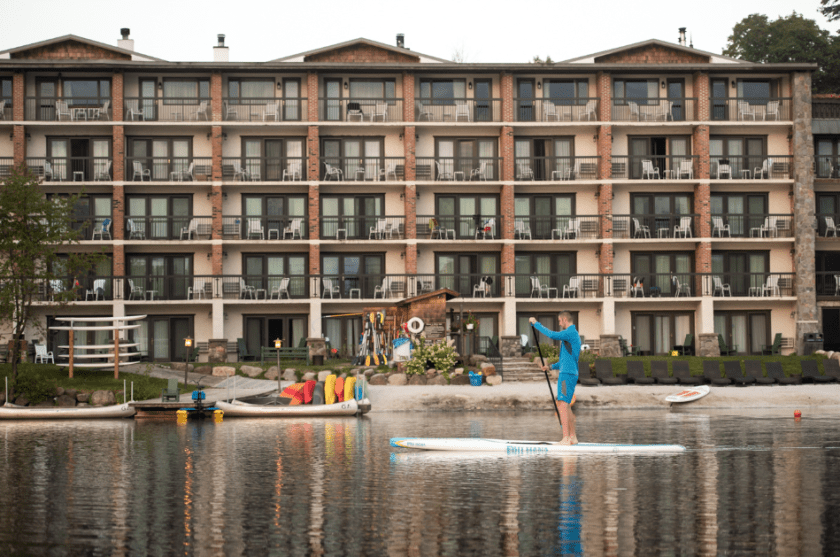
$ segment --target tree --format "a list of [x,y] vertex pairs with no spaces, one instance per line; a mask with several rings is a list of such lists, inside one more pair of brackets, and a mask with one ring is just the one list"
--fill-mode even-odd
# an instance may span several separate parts
[[549,54],[544,61],[539,55],[535,55],[537,56],[534,56],[530,63],[541,64],[552,64],[554,63]]
[[764,14],[751,14],[735,25],[722,54],[756,63],[815,63],[820,66],[814,73],[812,83],[815,92],[835,92],[840,86],[840,75],[837,71],[840,51],[840,40],[832,37],[828,31],[819,28],[814,20],[807,19],[794,11],[791,15],[771,21]]
[[12,344],[9,354],[12,364],[12,384],[17,378],[19,351],[27,326],[33,325],[40,329],[44,326],[34,319],[35,310],[45,305],[63,306],[76,298],[76,278],[68,289],[68,278],[84,275],[105,255],[101,253],[78,253],[68,250],[68,246],[79,243],[80,232],[73,229],[74,208],[80,196],[54,197],[48,200],[43,193],[37,179],[29,170],[22,166],[13,170],[11,175],[4,180],[0,189],[0,289],[0,320],[7,330],[11,330]]
[[827,21],[835,21],[840,19],[840,0],[821,0],[822,7],[817,10],[829,20]]

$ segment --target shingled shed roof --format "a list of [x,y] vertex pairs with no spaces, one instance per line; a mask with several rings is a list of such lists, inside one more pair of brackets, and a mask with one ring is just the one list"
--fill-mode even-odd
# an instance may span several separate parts
[[442,288],[431,292],[407,298],[396,304],[398,306],[405,306],[415,302],[421,301],[439,296],[442,294],[446,296],[447,301],[454,298],[460,297],[459,293],[447,288]]

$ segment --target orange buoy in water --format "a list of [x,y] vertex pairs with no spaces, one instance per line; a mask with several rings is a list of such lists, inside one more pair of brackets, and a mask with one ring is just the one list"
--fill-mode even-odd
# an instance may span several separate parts
[[799,410],[795,410],[794,413],[794,418],[797,419],[801,418],[801,411]]

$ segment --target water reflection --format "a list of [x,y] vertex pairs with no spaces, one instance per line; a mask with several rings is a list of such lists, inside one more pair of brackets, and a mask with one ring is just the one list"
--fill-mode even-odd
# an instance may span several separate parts
[[43,554],[184,555],[519,555],[776,554],[822,555],[837,550],[840,538],[836,517],[840,507],[839,448],[834,432],[837,415],[794,420],[761,413],[676,414],[609,411],[580,414],[581,437],[590,440],[644,443],[677,441],[695,450],[682,455],[657,456],[643,455],[515,456],[409,452],[388,447],[392,436],[481,436],[503,438],[555,438],[558,432],[550,414],[373,414],[363,419],[190,421],[186,426],[128,421],[60,423],[0,423],[0,490],[4,502],[0,517],[0,545],[6,553]]

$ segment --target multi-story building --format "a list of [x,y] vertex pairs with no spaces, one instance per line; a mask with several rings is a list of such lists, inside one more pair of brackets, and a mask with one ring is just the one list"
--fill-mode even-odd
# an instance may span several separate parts
[[[810,78],[813,64],[751,64],[678,44],[651,40],[554,64],[457,64],[407,49],[400,34],[396,46],[360,39],[262,63],[230,63],[222,35],[211,63],[168,62],[135,52],[126,28],[117,48],[71,35],[0,53],[1,106],[0,166],[25,163],[40,176],[47,196],[85,191],[77,221],[85,236],[80,249],[107,249],[109,260],[86,276],[44,286],[44,298],[81,280],[78,301],[60,310],[62,315],[149,315],[136,337],[150,360],[182,360],[184,336],[222,348],[242,337],[252,350],[278,337],[295,346],[304,338],[353,351],[361,331],[361,312],[446,288],[447,327],[465,311],[478,318],[478,337],[497,338],[502,354],[515,354],[532,314],[553,327],[558,311],[574,311],[587,342],[605,355],[619,355],[619,336],[644,353],[665,354],[691,334],[696,354],[717,355],[719,333],[737,353],[758,354],[781,332],[786,352],[802,349],[804,333],[820,330],[815,287],[822,285],[837,297],[837,282],[814,272],[815,243],[831,242],[815,227]],[[836,194],[819,194],[820,213],[838,212]],[[42,317],[50,322],[57,310],[45,304]]]

